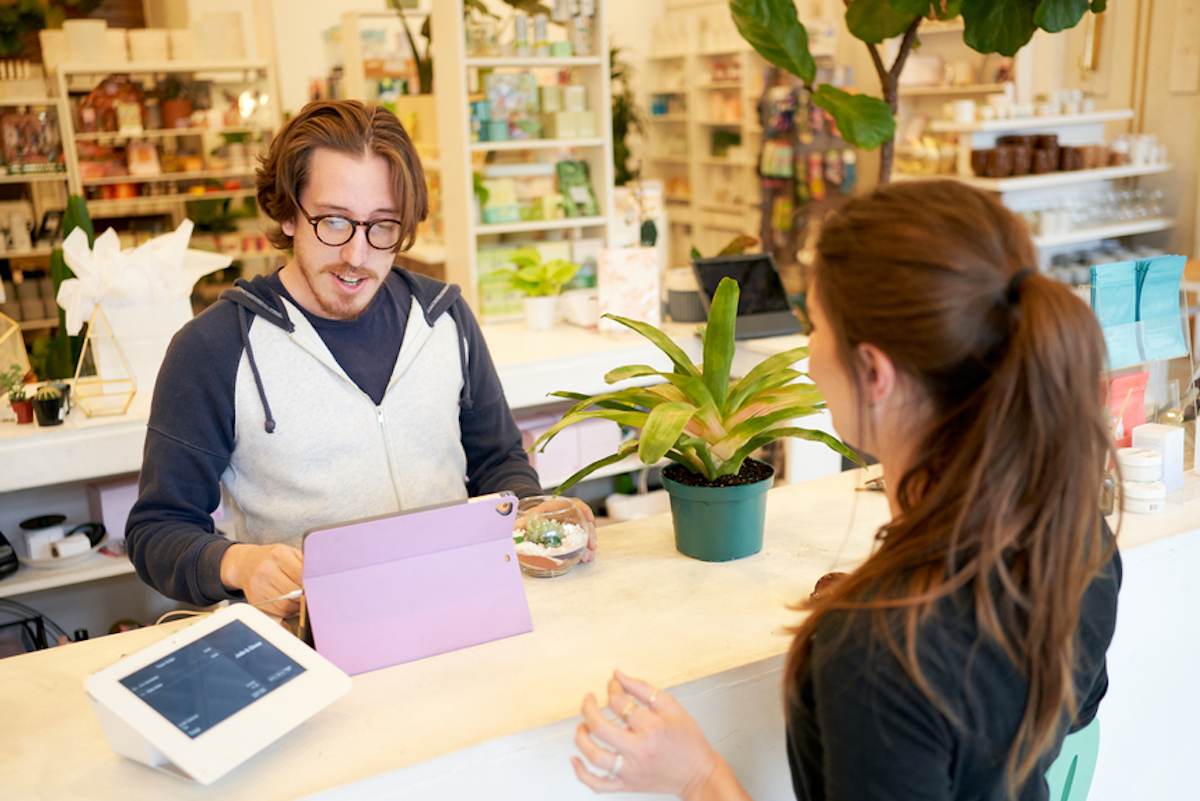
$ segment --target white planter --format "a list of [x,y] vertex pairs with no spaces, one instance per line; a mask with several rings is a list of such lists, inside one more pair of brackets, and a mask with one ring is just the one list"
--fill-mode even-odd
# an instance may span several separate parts
[[553,328],[557,320],[558,313],[557,296],[545,296],[541,297],[525,297],[524,306],[526,326],[529,330],[542,331]]

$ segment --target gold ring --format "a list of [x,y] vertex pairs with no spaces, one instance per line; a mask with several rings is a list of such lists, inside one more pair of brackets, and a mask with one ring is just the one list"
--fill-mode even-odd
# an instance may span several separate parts
[[634,699],[630,699],[621,711],[620,716],[623,719],[627,720],[628,716],[637,705],[637,701]]
[[648,706],[653,706],[658,695],[659,690],[656,688],[654,688],[648,699]]

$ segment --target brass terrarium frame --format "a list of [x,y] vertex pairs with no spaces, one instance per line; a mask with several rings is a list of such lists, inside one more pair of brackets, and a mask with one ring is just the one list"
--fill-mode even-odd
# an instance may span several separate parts
[[0,372],[7,371],[14,363],[22,367],[22,375],[28,374],[30,368],[26,348],[20,325],[17,321],[0,312]]
[[[97,304],[88,323],[87,333],[75,374],[73,385],[73,403],[78,405],[88,417],[124,415],[137,391],[135,376],[108,319],[101,306]],[[112,361],[115,357],[120,369],[115,370]],[[102,350],[104,354],[98,359],[97,350]]]

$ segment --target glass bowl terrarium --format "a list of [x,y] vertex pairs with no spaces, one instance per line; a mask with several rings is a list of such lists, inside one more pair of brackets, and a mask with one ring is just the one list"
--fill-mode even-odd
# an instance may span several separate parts
[[581,561],[595,526],[570,499],[553,496],[532,496],[520,500],[513,536],[515,549],[521,569],[528,575],[541,578],[555,577],[565,574]]

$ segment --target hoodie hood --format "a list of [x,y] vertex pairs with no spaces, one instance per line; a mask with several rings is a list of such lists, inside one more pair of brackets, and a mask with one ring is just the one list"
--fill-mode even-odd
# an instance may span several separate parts
[[[291,334],[295,329],[280,295],[272,286],[267,276],[257,276],[251,279],[237,279],[233,287],[221,293],[219,300],[232,303],[238,310],[238,321],[242,342],[265,413],[265,431],[272,434],[276,426],[254,354],[249,335],[252,319],[257,317]],[[393,266],[389,279],[396,275],[407,284],[414,302],[410,314],[420,309],[427,324],[431,327],[442,316],[448,313],[458,328],[458,348],[464,383],[459,403],[466,408],[472,407],[469,357],[463,323],[461,290],[457,285],[449,284]]]

